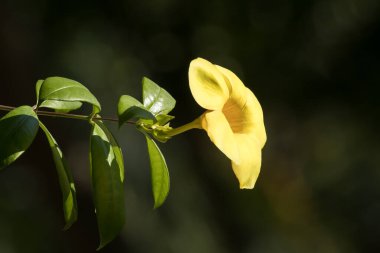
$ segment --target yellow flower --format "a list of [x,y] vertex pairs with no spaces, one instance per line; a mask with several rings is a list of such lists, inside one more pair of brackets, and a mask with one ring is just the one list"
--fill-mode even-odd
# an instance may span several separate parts
[[261,151],[266,141],[266,134],[263,119],[263,113],[260,104],[255,96],[242,82],[234,73],[227,69],[213,64],[206,60],[201,58],[197,58],[191,62],[189,69],[189,82],[192,95],[198,104],[202,107],[207,110],[200,118],[201,128],[207,131],[208,135],[213,143],[232,161],[232,167],[234,172],[240,183],[240,188],[253,188],[260,172],[261,162]]

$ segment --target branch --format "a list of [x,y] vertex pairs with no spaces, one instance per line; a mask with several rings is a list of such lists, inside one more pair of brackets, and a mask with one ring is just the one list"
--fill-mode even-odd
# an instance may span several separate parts
[[[45,111],[39,111],[38,109],[34,109],[37,115],[55,117],[66,118],[83,120],[87,121],[89,120],[89,116],[85,115],[66,113],[59,112]],[[116,118],[108,117],[102,117],[98,115],[97,116],[93,118],[93,120],[100,121],[105,121],[116,122],[120,121]],[[5,111],[10,111],[18,107],[0,105],[0,110]],[[132,121],[128,121],[124,123],[132,124],[136,123]]]

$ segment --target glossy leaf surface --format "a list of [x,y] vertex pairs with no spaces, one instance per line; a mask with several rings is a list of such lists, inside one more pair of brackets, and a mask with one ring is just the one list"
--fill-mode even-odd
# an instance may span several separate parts
[[[98,101],[92,93],[84,86],[78,82],[73,80],[61,77],[49,77],[45,79],[40,88],[39,95],[40,103],[45,100],[59,100],[73,102],[77,101],[82,102],[86,102],[92,104],[94,107],[94,112],[96,113],[100,111],[101,107]],[[58,107],[52,109],[62,109]]]
[[163,204],[169,192],[170,186],[170,181],[168,168],[164,157],[156,143],[148,136],[146,136],[147,145],[150,159],[151,173],[152,188],[154,200],[154,208],[157,208]]
[[48,130],[43,124],[42,122],[39,122],[41,128],[45,133],[51,149],[53,158],[55,164],[61,190],[63,199],[63,205],[64,217],[66,224],[64,230],[70,228],[73,223],[77,220],[78,213],[77,206],[76,192],[74,183],[71,172],[56,141]]
[[[98,249],[100,249],[115,238],[123,227],[125,216],[123,182],[124,176],[122,176],[124,172],[123,167],[123,162],[120,149],[115,142],[111,134],[105,126],[97,122],[92,122],[92,130],[90,144],[90,158],[93,195],[97,219],[100,238],[100,244]],[[115,152],[115,146],[119,151]]]
[[37,116],[33,110],[30,106],[21,106],[11,111],[4,116],[0,120],[0,170],[7,166],[13,162],[21,155],[26,151],[33,141],[38,131],[39,125]]
[[144,107],[148,109],[154,116],[161,114],[168,114],[175,106],[176,102],[174,98],[165,90],[148,78],[144,77],[142,83],[143,81],[143,101]]
[[44,80],[38,80],[36,83],[35,89],[36,95],[36,103],[37,105],[39,101],[39,97],[40,89]]
[[149,119],[153,119],[155,122],[155,118],[153,114],[145,108],[144,107],[139,101],[132,97],[127,95],[124,95],[120,97],[118,105],[118,109],[119,125],[121,125],[127,121],[130,120]]
[[113,150],[117,164],[119,167],[121,181],[124,182],[124,161],[122,151],[120,147],[120,146],[116,140],[113,135],[104,124],[103,122],[99,121],[97,121],[96,124],[101,128],[108,138]]
[[78,101],[71,101],[53,100],[45,100],[39,105],[40,109],[42,107],[49,108],[53,109],[58,112],[69,112],[73,110],[79,109],[82,105],[82,103]]

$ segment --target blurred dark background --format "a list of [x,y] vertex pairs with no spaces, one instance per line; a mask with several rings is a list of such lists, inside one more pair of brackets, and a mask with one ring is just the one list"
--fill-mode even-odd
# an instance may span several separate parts
[[[192,131],[161,145],[171,172],[171,192],[163,207],[153,211],[148,158],[144,138],[132,127],[123,127],[120,131],[114,124],[109,124],[124,149],[126,168],[126,223],[121,235],[101,252],[242,252],[276,253],[293,252],[380,252],[380,164],[378,129],[379,124],[380,40],[380,2],[376,0],[305,0],[234,1],[230,0],[188,1],[161,0],[143,1],[47,1],[1,0],[0,5],[0,104],[16,106],[35,103],[34,84],[39,79],[57,75],[71,78],[84,84],[96,95],[103,107],[103,115],[114,116],[119,95],[125,94],[141,98],[141,76],[148,76],[166,89],[177,99],[174,127],[189,122],[203,112],[190,95],[187,76],[189,62],[196,57],[202,57],[233,70],[257,96],[263,107],[268,140],[263,152],[262,171],[254,190],[239,190],[228,159],[213,145],[203,131]],[[78,194],[79,221],[69,230],[64,233],[60,191],[54,166],[45,137],[40,132],[30,149],[16,162],[0,173],[0,253],[49,252],[94,252],[99,243],[89,181],[88,158],[89,125],[84,122],[43,117],[44,121],[61,146],[73,171]]]

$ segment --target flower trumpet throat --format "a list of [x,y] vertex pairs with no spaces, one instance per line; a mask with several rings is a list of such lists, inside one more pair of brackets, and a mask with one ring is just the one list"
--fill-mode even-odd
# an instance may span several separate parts
[[186,131],[191,128],[203,128],[207,133],[213,143],[231,160],[233,170],[240,183],[240,188],[253,188],[260,172],[261,162],[261,150],[265,144],[266,140],[266,135],[261,106],[254,94],[242,82],[234,73],[227,69],[213,64],[206,60],[198,58],[190,62],[189,73],[189,82],[191,93],[198,104],[206,110],[204,114],[196,120],[189,124],[177,129],[178,132],[182,130]]

